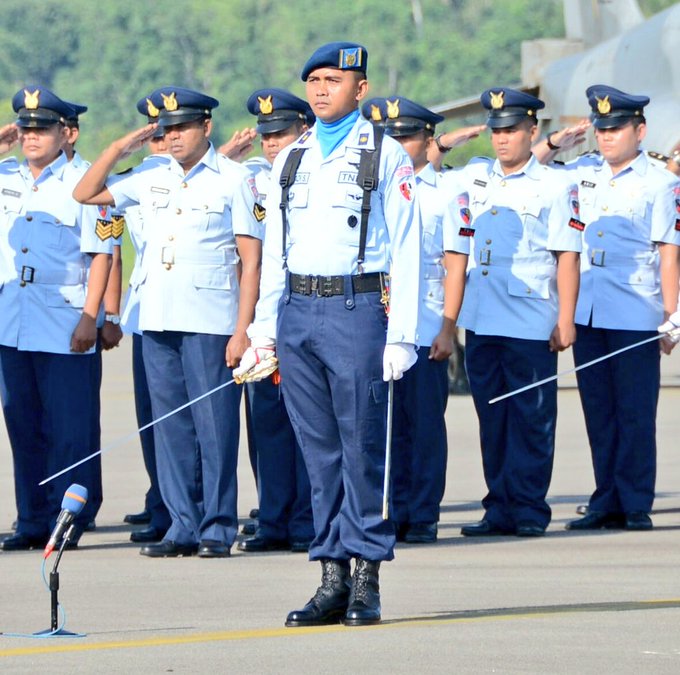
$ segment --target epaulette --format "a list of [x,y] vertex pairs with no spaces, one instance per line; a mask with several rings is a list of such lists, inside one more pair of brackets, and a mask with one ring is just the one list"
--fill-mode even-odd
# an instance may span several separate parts
[[651,158],[660,161],[664,163],[668,162],[671,158],[668,156],[664,155],[664,154],[653,151],[647,151],[647,155]]
[[565,164],[565,162],[561,160],[551,160],[553,161],[549,163],[552,164],[556,164],[554,165],[564,166]]
[[588,150],[579,154],[578,157],[582,157],[588,155],[600,155],[599,150]]
[[133,169],[133,167],[129,167],[129,168],[122,171],[116,173],[115,175],[124,175],[131,172]]

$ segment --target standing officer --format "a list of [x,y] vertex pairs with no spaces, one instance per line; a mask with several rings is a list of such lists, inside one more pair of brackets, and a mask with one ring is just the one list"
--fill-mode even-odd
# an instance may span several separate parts
[[[306,606],[287,615],[288,627],[344,622],[349,626],[380,622],[379,569],[381,561],[393,559],[394,529],[381,515],[388,389],[387,380],[398,379],[416,361],[419,254],[419,226],[411,160],[395,141],[386,137],[376,149],[373,125],[359,116],[358,103],[368,91],[366,47],[348,42],[333,42],[317,49],[302,70],[308,100],[317,118],[316,125],[277,157],[272,173],[261,290],[254,324],[250,327],[251,345],[236,373],[249,379],[271,370],[274,349],[279,358],[284,398],[310,476],[315,533],[309,559],[322,561],[322,584]],[[389,321],[382,300],[387,302],[387,271],[391,271]],[[362,201],[371,209],[362,224]],[[375,170],[366,170],[367,162],[378,159]],[[356,558],[354,573],[350,581],[350,559]],[[296,171],[291,162],[291,157],[300,161]]]
[[[151,401],[144,364],[142,342],[142,332],[139,328],[139,313],[140,291],[144,281],[143,252],[143,231],[145,218],[141,206],[133,206],[125,210],[125,219],[128,226],[128,232],[135,251],[135,261],[130,276],[129,285],[121,322],[124,332],[132,334],[132,362],[136,418],[139,429],[153,421]],[[143,459],[150,485],[145,496],[144,510],[140,513],[126,515],[124,521],[134,525],[143,524],[148,526],[130,533],[130,541],[137,543],[151,543],[161,541],[171,523],[170,516],[161,495],[158,479],[153,427],[139,433]],[[164,127],[158,125],[148,142],[151,155],[167,155]],[[148,96],[138,100],[137,111],[146,116],[149,123],[157,123],[160,111]],[[145,220],[153,220],[153,213],[148,213]]]
[[432,543],[436,542],[441,500],[445,489],[448,446],[444,415],[448,400],[448,359],[454,348],[456,321],[463,297],[467,256],[454,251],[457,232],[452,226],[444,230],[442,225],[447,204],[440,186],[441,176],[428,160],[436,125],[445,118],[402,96],[370,99],[361,107],[364,116],[384,125],[387,134],[398,141],[409,155],[414,165],[416,189],[422,226],[421,244],[420,310],[418,328],[420,343],[417,362],[395,386],[395,402],[392,449],[393,485],[393,517],[397,531],[397,539],[412,543]]
[[[70,195],[84,170],[69,163],[63,149],[67,139],[66,120],[76,115],[72,107],[48,90],[38,86],[28,86],[16,93],[11,103],[18,114],[19,142],[26,161],[20,164],[12,158],[0,163],[0,207],[4,220],[0,238],[1,273],[0,308],[0,394],[13,453],[18,516],[16,534],[0,543],[2,551],[21,550],[44,546],[59,513],[63,495],[70,482],[79,482],[96,494],[91,467],[82,466],[40,488],[38,481],[91,453],[93,419],[91,413],[93,396],[94,348],[97,337],[96,323],[108,277],[112,249],[111,224],[92,207],[82,207]],[[92,514],[83,512],[76,517],[76,542]]]
[[[306,552],[314,536],[311,505],[311,489],[304,461],[286,410],[280,386],[270,378],[246,384],[251,427],[249,437],[257,458],[257,482],[259,497],[259,525],[255,536],[245,539],[238,544],[238,549],[245,552],[258,552],[289,548],[294,552]],[[249,112],[258,116],[256,131],[260,134],[263,157],[254,162],[247,161],[243,164],[253,172],[258,192],[263,202],[269,191],[271,165],[279,152],[296,140],[314,122],[314,116],[308,103],[284,90],[271,88],[256,90],[249,98],[246,105]]]
[[480,522],[462,527],[463,536],[514,534],[518,536],[543,536],[552,514],[545,499],[551,479],[557,406],[557,388],[555,382],[489,406],[489,400],[524,384],[556,374],[558,352],[570,346],[575,338],[574,313],[578,288],[578,267],[581,223],[577,219],[577,202],[571,205],[569,191],[562,176],[554,170],[540,165],[530,151],[538,132],[536,114],[545,104],[533,96],[507,88],[485,90],[481,97],[482,105],[489,111],[487,124],[492,132],[492,142],[497,158],[474,158],[450,180],[461,180],[468,192],[472,227],[466,231],[470,244],[468,278],[458,324],[466,329],[466,367],[479,420],[483,467],[488,493],[481,502],[486,513]]
[[[145,276],[141,289],[139,326],[143,332],[143,354],[155,419],[230,380],[231,370],[247,347],[246,329],[252,318],[258,291],[263,216],[254,184],[246,170],[215,151],[209,139],[212,128],[211,113],[219,101],[199,92],[177,87],[162,87],[149,96],[159,112],[170,156],[155,155],[129,172],[106,179],[117,162],[140,147],[153,135],[156,125],[148,125],[112,143],[93,164],[73,193],[79,201],[113,203],[121,210],[139,203],[144,213],[142,270]],[[197,551],[200,557],[228,557],[237,531],[236,469],[238,445],[240,388],[233,386],[222,389],[154,426],[159,485],[173,522],[161,543],[144,546],[139,553],[152,557],[191,555]]]
[[[590,154],[566,166],[578,175],[584,250],[581,266],[581,288],[576,313],[578,340],[574,347],[574,360],[579,365],[656,334],[657,326],[677,310],[678,300],[680,228],[680,184],[671,173],[651,163],[639,147],[647,132],[643,109],[649,102],[649,97],[631,95],[605,85],[594,85],[586,90],[600,155]],[[594,466],[596,488],[590,499],[587,516],[568,523],[567,529],[580,530],[624,527],[629,530],[649,530],[654,526],[648,514],[654,501],[656,469],[656,412],[660,382],[660,356],[658,343],[652,342],[578,372],[577,376]],[[660,341],[663,352],[670,353],[674,343],[666,336]]]

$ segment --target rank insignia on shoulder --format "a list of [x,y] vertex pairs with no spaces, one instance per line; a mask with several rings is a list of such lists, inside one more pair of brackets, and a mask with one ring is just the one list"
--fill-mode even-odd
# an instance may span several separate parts
[[99,239],[104,241],[112,236],[113,225],[111,221],[106,221],[101,219],[97,219],[96,223],[95,232]]
[[652,151],[647,151],[647,155],[652,158],[663,162],[668,162],[670,159],[670,157],[658,152]]
[[596,187],[596,184],[592,182],[584,180],[582,180],[580,184],[581,186],[585,187],[592,188]]
[[465,227],[461,227],[459,230],[459,236],[470,237],[474,236],[475,230],[474,228]]
[[300,144],[304,143],[308,140],[312,133],[310,129],[301,136],[298,142]]
[[585,224],[581,221],[577,219],[572,217],[569,221],[569,226],[579,231],[583,231],[585,228]]
[[255,203],[253,209],[253,214],[256,220],[259,222],[263,221],[266,215],[266,209],[258,203]]
[[125,224],[125,220],[124,216],[120,215],[111,215],[112,227],[112,234],[113,238],[120,238],[124,231]]
[[368,144],[369,136],[367,133],[361,133],[358,140],[358,145],[360,146],[364,146]]
[[480,179],[475,179],[474,181],[474,185],[481,187],[485,187],[487,186],[487,182]]

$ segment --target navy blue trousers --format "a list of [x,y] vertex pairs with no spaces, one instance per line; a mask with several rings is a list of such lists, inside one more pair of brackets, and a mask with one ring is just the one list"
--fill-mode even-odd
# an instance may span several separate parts
[[[15,490],[17,510],[17,533],[33,537],[47,536],[55,525],[65,491],[73,483],[81,484],[96,495],[97,486],[92,483],[94,459],[41,486],[37,486],[40,481],[99,449],[92,447],[92,407],[95,355],[57,354],[40,352],[20,351],[13,347],[0,346],[0,393],[6,425],[13,455]],[[90,519],[90,514],[83,511],[75,519],[76,527],[82,530]]]
[[[95,452],[101,448],[101,402],[100,395],[102,379],[102,352],[101,341],[98,336],[95,352],[92,356],[92,367],[91,371],[92,381],[91,412],[91,438],[90,442],[91,452]],[[83,465],[90,473],[87,480],[90,486],[88,490],[88,500],[82,511],[82,516],[88,523],[95,520],[103,501],[103,490],[101,457],[97,456]]]
[[392,560],[395,537],[392,522],[382,520],[382,496],[386,426],[387,383],[382,381],[382,363],[387,321],[378,293],[354,294],[348,276],[345,296],[319,297],[285,293],[279,307],[277,345],[285,401],[307,468],[311,485],[315,536],[309,552],[311,561],[326,558],[346,560],[356,556],[371,560]]
[[[164,539],[184,544],[195,544],[203,540],[216,540],[231,546],[237,533],[237,480],[236,471],[239,436],[239,410],[241,387],[233,383],[154,426],[157,467],[160,490],[172,521]],[[143,355],[151,398],[153,415],[156,419],[231,379],[232,373],[225,363],[226,336],[168,331],[161,332],[145,331],[143,335]]]
[[[656,414],[660,383],[660,355],[658,342],[652,342],[576,372],[592,457],[596,487],[589,504],[590,510],[617,513],[638,511],[651,512],[655,491],[656,465]],[[626,346],[656,335],[656,331],[639,331],[604,329],[577,325],[577,341],[573,347],[575,363],[579,365]]]
[[262,381],[247,384],[251,418],[251,437],[257,457],[257,467],[259,506],[259,534],[265,538],[295,541],[311,541],[314,535],[311,501],[311,486],[300,448],[296,441],[295,434],[287,413],[280,387],[268,378]]
[[554,381],[491,405],[487,402],[495,397],[555,374],[557,366],[557,354],[549,351],[548,341],[477,335],[471,331],[466,331],[465,363],[473,399],[479,420],[483,467],[488,493],[482,501],[486,519],[498,527],[512,531],[520,522],[533,522],[545,527],[551,519],[551,509],[545,501],[552,474],[557,410],[557,385]]
[[393,519],[397,524],[433,523],[439,520],[441,502],[445,489],[448,446],[444,415],[448,400],[448,361],[435,361],[428,358],[430,346],[418,348],[418,362],[406,372],[401,380],[395,382],[394,399],[392,451],[392,485]]
[[[163,502],[158,481],[153,427],[140,432],[140,440],[145,468],[150,482],[150,486],[145,495],[145,509],[151,516],[150,526],[162,530],[167,530],[170,525],[170,518],[167,508]],[[135,407],[137,423],[140,428],[153,421],[151,402],[144,364],[141,334],[133,333],[132,359]]]

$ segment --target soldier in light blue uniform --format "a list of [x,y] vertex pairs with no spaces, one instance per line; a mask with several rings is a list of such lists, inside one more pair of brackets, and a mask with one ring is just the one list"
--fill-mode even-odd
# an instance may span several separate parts
[[[575,338],[574,313],[578,288],[578,265],[581,223],[576,216],[577,204],[570,201],[570,192],[561,174],[538,163],[531,153],[531,145],[537,134],[536,112],[545,106],[538,98],[511,89],[499,88],[485,91],[480,100],[488,112],[488,122],[497,159],[475,158],[463,169],[449,178],[456,184],[461,181],[468,194],[473,227],[461,231],[470,242],[467,286],[458,324],[466,329],[466,367],[479,420],[483,467],[488,491],[482,502],[486,514],[480,522],[462,527],[464,536],[511,534],[522,536],[543,536],[552,513],[545,499],[551,479],[557,406],[557,390],[555,382],[489,406],[490,399],[531,382],[556,374],[557,352],[570,346]],[[444,190],[449,176],[444,174]]]
[[[566,165],[569,177],[577,177],[581,217],[584,224],[581,287],[576,313],[578,338],[573,351],[577,365],[655,335],[657,326],[677,310],[678,295],[680,230],[680,184],[674,175],[650,162],[640,146],[646,131],[644,108],[649,102],[649,97],[631,95],[605,85],[595,85],[586,90],[600,155],[590,154]],[[649,514],[655,495],[656,459],[655,419],[660,381],[660,361],[659,344],[652,342],[578,372],[577,376],[593,461],[596,486],[585,517],[566,524],[568,529],[583,530],[624,527],[630,530],[647,530],[653,527]],[[662,338],[661,347],[667,353],[674,347],[669,338]]]
[[[144,365],[142,342],[142,332],[139,328],[139,313],[140,291],[144,281],[143,261],[143,233],[144,215],[141,206],[132,206],[125,211],[125,219],[132,244],[135,251],[135,262],[129,278],[129,284],[121,320],[121,325],[125,333],[133,335],[132,356],[135,408],[138,427],[144,427],[153,420],[151,401]],[[144,510],[140,513],[126,514],[124,521],[134,525],[143,524],[148,526],[130,533],[130,541],[137,543],[149,543],[161,541],[171,523],[170,516],[162,498],[158,481],[154,436],[154,432],[151,428],[140,432],[140,439],[144,464],[150,484],[145,496]],[[149,97],[144,97],[137,102],[137,111],[146,116],[149,123],[157,123],[160,110],[155,106]],[[149,148],[151,155],[167,153],[164,128],[159,125],[149,141]],[[153,213],[148,213],[146,219],[153,219]]]
[[[159,122],[164,129],[169,156],[155,155],[125,174],[108,177],[118,160],[142,146],[156,131],[152,123],[114,142],[94,163],[73,193],[80,201],[114,203],[120,210],[139,204],[144,212],[142,274],[139,326],[143,333],[143,355],[155,419],[230,380],[232,366],[236,365],[248,343],[246,329],[252,319],[258,291],[263,212],[253,180],[244,168],[216,152],[209,140],[212,127],[211,112],[219,101],[199,92],[178,87],[161,87],[149,97],[160,111]],[[154,426],[158,476],[163,498],[173,521],[162,542],[145,546],[139,552],[150,557],[197,555],[208,558],[228,556],[237,531],[237,500],[236,469],[239,433],[240,387],[231,385]]]
[[[61,501],[66,488],[73,482],[81,483],[96,495],[90,467],[81,466],[39,488],[38,481],[92,453],[92,398],[97,395],[93,388],[94,348],[97,336],[96,325],[108,276],[112,250],[111,227],[107,209],[102,216],[95,207],[83,207],[70,196],[84,169],[70,163],[62,149],[67,137],[65,122],[76,112],[65,102],[44,87],[29,85],[12,97],[13,109],[18,113],[19,141],[26,160],[21,164],[12,158],[0,163],[0,218],[4,219],[0,237],[0,395],[13,453],[18,517],[16,534],[0,543],[2,550],[21,550],[44,546],[59,514]],[[91,516],[85,511],[75,517],[77,541]]]
[[448,400],[448,359],[453,351],[456,327],[455,323],[462,302],[467,256],[455,251],[458,230],[451,227],[444,230],[442,226],[448,200],[440,188],[441,176],[428,161],[429,146],[434,143],[435,126],[445,118],[402,96],[392,96],[388,98],[372,98],[361,107],[363,115],[378,124],[383,124],[387,134],[399,141],[413,161],[421,220],[421,264],[418,362],[395,385],[395,400],[392,447],[393,513],[398,540],[423,544],[436,542],[441,500],[445,489],[448,446],[444,415]]
[[[347,625],[371,624],[380,621],[379,562],[392,559],[395,538],[392,523],[381,518],[388,380],[397,379],[416,361],[419,260],[419,224],[412,163],[401,147],[389,136],[382,141],[376,190],[365,190],[357,183],[363,152],[375,150],[373,125],[360,117],[357,103],[367,91],[365,46],[337,41],[317,49],[300,75],[306,83],[307,98],[317,118],[316,125],[277,157],[272,173],[260,295],[254,324],[249,329],[252,344],[236,373],[246,378],[268,370],[274,349],[278,355],[286,405],[310,475],[315,532],[309,559],[322,562],[322,584],[308,605],[287,615],[288,627],[343,622]],[[300,160],[287,200],[279,181],[295,152]],[[380,296],[386,273],[392,271],[389,322]],[[362,238],[361,205],[367,196],[371,206]],[[350,559],[358,561],[350,581]]]
[[[238,549],[245,552],[260,552],[287,548],[295,552],[306,552],[314,536],[311,505],[311,489],[304,461],[286,410],[280,386],[268,378],[258,382],[250,382],[246,385],[249,414],[249,444],[257,459],[257,481],[259,500],[258,528],[255,535],[239,542]],[[253,172],[258,192],[263,201],[269,192],[269,181],[272,163],[280,151],[293,142],[314,122],[314,116],[308,103],[284,90],[270,88],[254,91],[245,104],[250,113],[257,115],[257,131],[261,136],[261,145],[264,156],[243,163]]]

